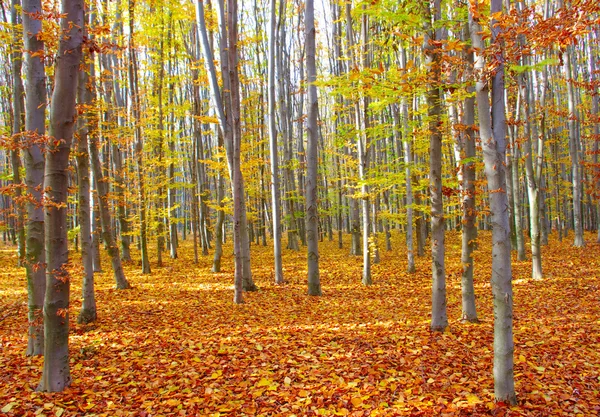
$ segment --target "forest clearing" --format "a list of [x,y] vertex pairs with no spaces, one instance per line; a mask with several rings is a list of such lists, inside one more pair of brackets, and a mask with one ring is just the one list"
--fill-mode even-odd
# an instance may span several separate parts
[[[585,248],[572,248],[570,238],[559,242],[553,234],[546,249],[545,266],[547,278],[537,282],[530,278],[531,261],[514,261],[514,290],[515,382],[519,405],[510,408],[494,402],[492,373],[493,319],[490,280],[490,233],[481,231],[476,252],[475,291],[481,324],[461,323],[460,282],[461,270],[459,233],[447,233],[448,308],[449,328],[443,333],[430,331],[430,257],[416,257],[417,274],[407,274],[404,250],[381,251],[381,263],[373,266],[373,286],[361,285],[361,257],[349,256],[347,246],[339,250],[334,242],[321,242],[322,297],[306,296],[306,254],[285,250],[282,255],[287,283],[274,285],[271,246],[252,246],[255,281],[260,290],[246,293],[244,305],[232,304],[233,260],[230,243],[225,248],[222,273],[210,273],[211,257],[204,257],[194,266],[189,242],[183,242],[179,260],[167,260],[162,268],[154,268],[152,275],[142,275],[137,264],[124,266],[133,290],[115,290],[108,259],[103,259],[104,272],[96,275],[98,321],[88,325],[77,324],[74,319],[80,306],[81,272],[73,267],[70,341],[72,385],[60,394],[34,392],[41,373],[42,357],[26,357],[27,335],[25,273],[15,267],[15,249],[3,245],[0,260],[0,331],[2,347],[0,358],[0,408],[8,416],[38,415],[55,416],[88,415],[193,415],[216,416],[242,415],[463,416],[592,416],[600,414],[600,277],[599,244],[590,244]],[[403,248],[403,238],[394,232],[393,248]],[[72,265],[78,265],[78,255],[74,253]]]

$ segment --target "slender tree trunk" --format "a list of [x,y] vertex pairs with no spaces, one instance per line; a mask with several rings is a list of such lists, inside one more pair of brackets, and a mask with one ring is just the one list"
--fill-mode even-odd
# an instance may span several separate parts
[[[119,225],[121,253],[122,260],[129,263],[131,260],[130,246],[131,238],[129,234],[129,223],[127,219],[125,192],[126,186],[124,176],[124,172],[121,151],[117,140],[111,145],[111,153],[114,170],[114,177],[115,191],[117,203],[117,218]],[[105,70],[111,72],[111,79],[106,84],[112,83],[112,88],[107,86],[106,90],[112,90],[115,104],[119,111],[116,117],[118,127],[124,126],[124,118],[120,113],[125,110],[126,105],[119,79],[120,72],[117,68],[121,66],[115,53],[111,56],[107,56],[102,61]],[[112,28],[114,36],[122,36],[123,32],[123,25],[121,13],[121,0],[116,0],[114,24]]]
[[568,121],[569,139],[569,150],[571,158],[572,185],[573,193],[573,219],[575,237],[574,242],[574,247],[582,247],[586,245],[583,236],[583,222],[581,209],[582,199],[582,180],[580,162],[580,140],[578,131],[579,117],[579,113],[575,103],[575,98],[573,73],[573,59],[572,46],[568,46],[566,54],[567,82],[567,92],[569,115]]
[[[597,73],[596,62],[598,54],[594,53],[593,46],[593,40],[591,32],[588,37],[589,71],[592,85],[596,85],[593,90],[592,99],[591,117],[596,119],[593,125],[593,160],[595,168],[594,174],[595,180],[596,190],[600,190],[600,169],[598,157],[599,152],[600,132],[600,118],[599,120],[600,96],[598,90],[597,84],[593,84],[598,80]],[[597,203],[596,213],[597,221],[597,236],[596,241],[600,244],[600,207],[599,194],[596,195]]]
[[[512,275],[510,247],[510,234],[508,218],[505,171],[506,129],[504,94],[504,60],[501,51],[494,58],[498,65],[492,79],[491,116],[489,105],[489,97],[486,82],[481,79],[477,81],[476,90],[480,124],[480,132],[484,155],[485,169],[490,195],[490,209],[492,213],[492,276],[491,281],[494,304],[494,391],[496,400],[505,402],[512,405],[516,404],[516,395],[514,390],[513,357],[514,350],[512,317],[513,313]],[[482,30],[469,14],[473,47],[482,51],[484,46],[480,35]],[[491,0],[491,14],[502,12],[502,0]],[[500,27],[492,20],[492,42],[496,44],[500,42],[497,38]],[[475,70],[482,70],[485,64],[483,56],[476,56]]]
[[[413,208],[412,173],[412,169],[413,157],[411,144],[412,140],[409,136],[409,113],[408,104],[404,97],[401,102],[402,114],[402,135],[405,170],[406,216],[406,234],[407,256],[407,273],[416,273],[414,253]],[[402,68],[406,68],[406,52],[403,48],[400,55],[402,61],[401,64]]]
[[147,220],[146,195],[145,184],[143,150],[143,143],[141,127],[141,106],[138,87],[138,74],[137,57],[134,44],[134,18],[135,0],[129,0],[129,39],[128,44],[129,64],[128,68],[131,100],[131,105],[134,123],[135,150],[137,165],[139,209],[140,211],[140,241],[142,272],[144,274],[150,274],[151,270],[149,260],[147,236],[148,225]]
[[[462,190],[462,252],[461,261],[463,269],[461,282],[462,302],[462,311],[461,320],[471,322],[478,322],[476,308],[473,278],[474,264],[473,252],[476,246],[477,234],[477,213],[475,195],[476,168],[475,163],[476,156],[475,131],[475,99],[473,95],[475,89],[469,85],[468,90],[470,96],[464,99],[464,114],[462,123],[465,127],[459,138],[462,152],[465,160],[461,162]],[[464,50],[469,66],[473,65],[474,61],[473,50]],[[469,29],[468,24],[464,30],[463,40],[467,40],[469,36]]]
[[28,292],[28,317],[29,323],[27,355],[41,355],[44,351],[43,317],[42,312],[45,296],[46,282],[45,269],[46,257],[44,249],[45,236],[42,198],[45,164],[42,142],[45,134],[45,114],[47,98],[46,91],[46,80],[44,64],[44,43],[41,36],[42,24],[41,20],[34,17],[43,13],[40,0],[23,0],[23,16],[22,14],[25,57],[26,101],[24,142],[25,146],[24,156],[26,173],[25,178],[28,196],[27,203],[26,237],[26,269]]
[[268,96],[269,118],[269,139],[271,178],[272,210],[273,234],[274,268],[275,283],[282,284],[284,280],[282,266],[281,229],[280,195],[277,139],[276,116],[275,73],[276,22],[276,0],[270,0],[270,33],[268,49]]
[[[92,238],[93,268],[94,272],[103,272],[101,262],[100,241],[102,233],[99,210],[99,206],[98,202],[97,193],[92,188],[92,203],[91,220]],[[91,184],[95,183],[93,172],[93,170],[91,171],[92,177]],[[88,149],[89,147],[89,140],[88,142]]]
[[318,105],[317,88],[315,84],[316,78],[316,43],[315,38],[316,32],[314,24],[314,0],[306,0],[305,5],[306,64],[307,68],[308,96],[307,139],[307,150],[306,154],[307,164],[306,191],[306,223],[308,271],[308,294],[314,296],[321,296],[321,288],[319,270],[318,227],[318,209],[317,205],[318,189],[317,177],[318,173],[318,127],[317,123]]
[[513,188],[513,210],[515,229],[517,248],[517,258],[520,262],[526,260],[525,245],[524,237],[523,235],[521,203],[519,172],[519,150],[516,144],[516,126],[513,126],[514,133],[511,138],[511,147],[513,154],[511,172],[508,174],[512,176]]
[[539,211],[539,184],[538,179],[534,172],[533,161],[533,157],[531,120],[534,116],[530,107],[532,103],[528,100],[529,92],[526,85],[527,81],[525,78],[521,87],[523,101],[525,110],[525,114],[526,158],[525,162],[526,168],[527,184],[527,188],[529,203],[530,233],[530,237],[532,257],[532,278],[536,280],[542,279],[541,242]]
[[431,203],[431,243],[432,265],[432,308],[431,329],[435,331],[444,331],[448,324],[446,308],[445,257],[445,232],[442,187],[442,147],[441,116],[441,96],[440,92],[441,72],[441,52],[435,48],[434,42],[439,40],[437,31],[433,27],[434,23],[439,20],[441,15],[440,0],[434,0],[433,7],[429,15],[431,22],[427,24],[425,40],[425,51],[429,82],[427,94],[430,140],[430,148],[429,152],[430,160],[429,184]]
[[285,84],[287,81],[284,75],[284,52],[286,28],[286,1],[280,1],[279,5],[278,28],[278,39],[276,51],[276,67],[279,77],[277,77],[279,108],[281,131],[283,142],[285,165],[286,200],[287,210],[287,238],[288,236],[287,248],[295,251],[299,251],[298,235],[298,226],[296,202],[298,194],[292,164],[292,138],[290,114],[288,110],[288,104],[289,96],[286,92]]
[[[94,287],[93,254],[92,250],[90,200],[90,166],[88,148],[88,137],[89,129],[86,114],[90,112],[92,93],[87,89],[90,78],[88,71],[92,72],[94,67],[93,56],[84,55],[82,66],[83,70],[79,72],[78,93],[78,100],[80,107],[80,115],[78,119],[78,129],[79,137],[76,157],[77,163],[78,197],[78,210],[81,246],[81,254],[83,266],[82,299],[82,306],[77,321],[81,323],[89,323],[95,321],[97,317],[97,312]],[[86,57],[90,62],[86,63]]]
[[13,87],[12,96],[13,104],[13,120],[12,131],[14,147],[10,152],[11,165],[13,176],[13,182],[16,186],[14,199],[16,211],[16,221],[15,225],[18,248],[18,262],[19,266],[24,266],[26,262],[26,250],[25,219],[24,206],[21,198],[23,194],[21,172],[20,174],[21,162],[19,148],[19,139],[23,131],[25,110],[24,107],[24,92],[22,80],[22,55],[17,46],[21,44],[22,31],[18,29],[21,22],[21,18],[18,9],[21,7],[20,0],[12,0],[11,14],[11,18],[13,26],[13,46],[14,50],[11,56],[12,75]]
[[44,303],[44,334],[45,338],[43,371],[38,391],[61,392],[71,384],[69,365],[69,350],[68,346],[69,322],[70,277],[67,269],[68,261],[67,217],[68,175],[69,156],[76,116],[75,108],[79,70],[82,52],[84,18],[83,20],[84,5],[82,0],[62,0],[62,10],[61,27],[63,35],[60,39],[55,71],[55,83],[52,97],[50,115],[50,140],[46,154],[45,177],[45,203],[44,212],[46,262],[46,293]]
[[112,229],[112,225],[108,203],[108,185],[104,178],[102,167],[98,151],[98,141],[95,133],[92,133],[89,138],[89,143],[88,147],[93,174],[95,187],[97,191],[99,213],[102,229],[102,238],[110,256],[115,281],[117,289],[129,289],[130,285],[125,277],[121,261],[118,245],[116,244]]
[[238,9],[237,0],[227,0],[227,25],[228,43],[227,48],[228,68],[230,92],[230,117],[233,142],[232,151],[232,163],[234,174],[233,190],[234,200],[234,228],[238,229],[240,255],[242,264],[243,284],[243,290],[248,291],[258,290],[252,279],[250,260],[250,242],[248,234],[246,207],[244,192],[244,181],[241,169],[241,136],[240,93],[237,44],[238,38]]
[[[217,188],[217,200],[220,208],[217,212],[217,221],[215,227],[215,251],[213,261],[212,272],[220,272],[221,268],[221,264],[223,237],[223,225],[225,217],[223,200],[224,196],[224,180],[223,175],[219,172]],[[218,142],[219,146],[223,146],[223,136],[220,131],[217,133],[218,137]]]

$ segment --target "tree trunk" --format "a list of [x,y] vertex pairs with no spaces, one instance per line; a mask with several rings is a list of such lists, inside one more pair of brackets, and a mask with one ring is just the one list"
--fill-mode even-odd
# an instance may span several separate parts
[[275,78],[275,57],[276,35],[276,0],[270,0],[270,33],[268,49],[268,96],[269,118],[269,143],[271,175],[272,211],[273,233],[274,271],[276,285],[284,282],[282,266],[281,229],[280,194],[278,156],[277,142],[276,113]]
[[14,147],[10,152],[11,165],[13,176],[13,184],[16,185],[14,201],[16,210],[16,219],[15,228],[18,247],[18,262],[19,266],[24,266],[26,262],[26,239],[24,223],[25,219],[24,206],[21,198],[23,194],[21,172],[20,174],[21,162],[19,148],[19,139],[23,131],[25,110],[24,107],[24,93],[22,79],[22,55],[16,45],[21,45],[20,39],[22,35],[21,30],[18,29],[21,22],[20,14],[18,9],[21,7],[20,0],[12,0],[11,14],[11,18],[13,26],[13,46],[14,50],[11,55],[12,79],[13,88],[12,92],[13,108],[13,120],[12,131]]
[[[462,294],[462,309],[461,320],[471,322],[478,322],[476,308],[473,278],[474,264],[473,252],[476,246],[477,232],[477,225],[476,221],[477,215],[475,196],[476,169],[475,164],[476,157],[475,128],[475,107],[474,88],[470,85],[467,90],[470,96],[464,99],[464,114],[462,123],[465,127],[459,138],[462,152],[465,159],[460,164],[462,183],[461,189],[462,193],[462,254],[461,258],[462,268],[461,290]],[[469,66],[473,65],[474,59],[473,50],[464,50]],[[463,40],[469,40],[468,24],[464,29]]]
[[[532,278],[536,280],[542,279],[542,265],[541,242],[540,221],[539,182],[540,178],[535,174],[533,163],[533,152],[532,141],[539,139],[531,136],[536,136],[537,130],[533,128],[535,121],[534,109],[535,101],[530,98],[531,92],[528,87],[526,77],[521,77],[522,81],[521,88],[521,96],[524,104],[525,128],[525,142],[526,156],[525,163],[527,182],[527,188],[529,203],[530,233],[530,237],[532,257]],[[543,149],[538,149],[536,159],[542,156],[538,153]]]
[[569,117],[568,119],[569,141],[569,151],[571,158],[572,186],[573,192],[573,220],[575,236],[574,241],[574,247],[582,247],[586,245],[583,236],[583,222],[581,210],[582,196],[582,180],[580,162],[580,140],[578,130],[579,116],[579,112],[575,104],[575,100],[573,72],[573,65],[572,46],[568,46],[566,50],[567,88]]
[[306,63],[307,69],[308,97],[307,136],[307,149],[306,153],[307,165],[306,190],[306,229],[308,272],[308,295],[317,296],[322,295],[319,272],[318,227],[318,209],[317,205],[318,187],[317,177],[318,173],[318,127],[317,123],[318,105],[317,88],[315,84],[316,78],[316,64],[315,59],[316,51],[315,38],[316,32],[314,24],[314,0],[307,0],[305,4]]
[[118,246],[115,241],[112,229],[112,225],[108,203],[108,185],[105,180],[98,152],[98,141],[95,133],[91,133],[88,145],[91,165],[93,170],[94,184],[97,191],[99,214],[102,230],[102,239],[106,247],[110,257],[116,285],[116,289],[127,289],[131,288],[124,274]]
[[[512,318],[513,312],[512,275],[510,247],[510,234],[508,218],[505,171],[506,129],[504,95],[504,69],[502,52],[498,52],[494,58],[498,65],[492,79],[492,105],[490,118],[489,97],[486,82],[481,79],[477,81],[476,91],[479,113],[481,141],[483,146],[485,169],[490,195],[490,208],[492,215],[492,276],[491,281],[494,304],[494,391],[496,400],[505,402],[512,405],[516,404],[516,397],[514,389],[513,362],[514,343]],[[473,47],[483,52],[483,43],[480,36],[481,28],[469,14]],[[502,12],[502,0],[491,0],[491,14]],[[496,44],[499,27],[492,20],[492,42]],[[475,67],[479,71],[485,67],[484,57],[477,55]]]
[[428,78],[430,82],[427,93],[430,140],[430,148],[429,153],[430,159],[429,184],[431,203],[431,243],[432,265],[432,306],[431,329],[435,331],[444,331],[448,324],[446,308],[445,257],[445,232],[442,187],[442,158],[441,103],[440,85],[441,79],[441,52],[437,50],[433,42],[439,41],[438,31],[433,28],[433,23],[439,20],[441,15],[440,0],[434,0],[433,5],[434,9],[430,11],[430,18],[432,22],[427,24],[425,42],[426,65],[428,69]]
[[25,178],[28,192],[26,230],[26,270],[28,290],[28,313],[29,325],[27,355],[41,355],[44,351],[44,337],[42,313],[45,296],[46,283],[45,268],[46,257],[44,249],[45,236],[44,223],[44,213],[42,203],[42,194],[44,187],[44,176],[45,164],[42,143],[45,132],[45,114],[47,98],[46,91],[46,80],[44,64],[44,42],[38,38],[42,30],[42,21],[34,17],[43,13],[40,0],[24,0],[22,5],[23,9],[23,37],[24,35],[26,93],[25,132],[24,138],[25,146],[24,156],[26,173]]
[[46,293],[44,303],[44,331],[45,339],[43,372],[38,391],[60,392],[71,384],[68,347],[70,278],[67,268],[68,262],[67,216],[68,176],[69,156],[76,116],[75,102],[77,93],[78,75],[82,53],[84,18],[83,20],[84,5],[82,0],[62,0],[62,10],[61,27],[63,35],[60,40],[55,70],[55,83],[51,102],[50,119],[50,138],[46,154],[45,177],[45,197],[46,201],[44,209],[46,265]]
[[142,274],[151,274],[148,251],[147,232],[148,228],[147,221],[146,196],[143,151],[143,144],[141,126],[141,107],[138,86],[138,75],[137,58],[134,43],[134,12],[135,4],[134,0],[129,0],[129,38],[128,45],[129,63],[128,67],[131,101],[131,105],[134,122],[135,151],[137,161],[138,191],[140,218],[140,246],[141,252]]
[[78,130],[79,136],[76,159],[77,163],[78,197],[78,210],[81,246],[81,254],[83,266],[82,297],[82,306],[77,321],[81,323],[89,323],[96,320],[97,314],[94,287],[93,257],[91,236],[90,189],[90,168],[88,146],[88,137],[89,129],[86,114],[90,112],[92,94],[88,87],[88,83],[93,72],[94,66],[93,56],[84,55],[82,66],[83,70],[79,72],[78,93],[78,100],[80,107],[80,115],[78,119]]

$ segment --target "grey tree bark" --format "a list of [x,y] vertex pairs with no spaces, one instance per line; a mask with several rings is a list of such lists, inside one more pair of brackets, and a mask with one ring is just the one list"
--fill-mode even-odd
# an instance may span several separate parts
[[104,178],[104,175],[98,151],[98,138],[93,131],[88,140],[88,148],[93,175],[94,185],[97,193],[99,216],[101,224],[101,236],[110,257],[116,286],[117,289],[129,289],[131,287],[124,274],[118,245],[116,243],[112,228],[112,224],[108,204],[108,185]]
[[[540,193],[541,171],[543,152],[543,137],[538,137],[535,116],[535,100],[527,79],[524,75],[521,79],[520,93],[522,97],[525,119],[525,148],[526,156],[525,163],[527,182],[527,189],[529,201],[530,236],[532,259],[532,278],[536,280],[542,279],[543,275],[542,270],[541,236],[540,213]],[[532,146],[533,139],[538,141],[535,154],[535,168],[534,165],[534,150]]]
[[322,295],[321,288],[319,270],[318,227],[318,185],[317,181],[318,169],[318,127],[317,123],[318,103],[317,88],[315,84],[316,78],[316,52],[314,6],[314,0],[306,0],[305,6],[306,65],[307,69],[308,97],[307,138],[307,147],[306,154],[307,164],[306,189],[306,229],[308,273],[308,295],[317,296]]
[[270,34],[268,48],[268,98],[269,120],[269,143],[270,157],[271,179],[271,191],[273,235],[274,269],[275,283],[282,284],[284,280],[282,266],[281,229],[280,193],[279,168],[277,141],[276,104],[275,60],[276,38],[277,34],[276,29],[276,0],[270,0]]
[[13,26],[13,51],[11,55],[12,82],[13,86],[12,93],[13,118],[12,131],[14,147],[10,152],[11,167],[13,175],[13,182],[16,186],[15,190],[16,224],[16,235],[18,247],[18,262],[19,266],[25,266],[26,254],[25,215],[23,202],[20,201],[23,194],[21,172],[20,174],[21,163],[19,147],[19,140],[23,132],[25,111],[24,106],[24,92],[22,80],[22,54],[19,50],[18,46],[22,45],[22,30],[19,29],[21,22],[21,17],[18,9],[21,7],[20,0],[12,0],[11,11],[11,19]]
[[429,10],[428,17],[431,20],[426,23],[424,46],[429,83],[427,94],[427,99],[430,139],[430,148],[429,152],[430,160],[429,183],[431,206],[431,243],[432,265],[432,306],[431,329],[435,331],[444,331],[448,324],[446,307],[445,244],[445,230],[442,185],[442,133],[440,128],[441,124],[441,96],[440,92],[441,72],[441,52],[435,47],[435,42],[440,40],[441,36],[440,30],[435,30],[435,24],[441,17],[441,9],[440,0],[433,0],[433,10]]
[[[414,254],[414,213],[413,202],[412,179],[412,166],[413,162],[412,143],[412,138],[409,137],[409,112],[407,99],[403,97],[401,102],[402,118],[402,136],[405,170],[406,215],[406,234],[407,256],[407,273],[416,273]],[[401,68],[406,68],[406,51],[403,47],[400,53],[401,64]],[[395,124],[400,125],[399,119]],[[400,126],[396,127],[400,130]]]
[[[473,276],[474,268],[473,252],[476,247],[477,231],[477,213],[475,195],[476,168],[475,117],[475,99],[472,94],[475,89],[470,85],[467,90],[471,95],[464,99],[464,107],[462,124],[466,127],[459,137],[461,153],[465,157],[460,163],[460,171],[462,178],[461,192],[462,208],[462,250],[461,254],[462,272],[461,284],[462,302],[462,311],[461,320],[471,322],[478,322],[475,299]],[[474,53],[470,48],[463,51],[469,66],[474,64]],[[469,39],[469,27],[467,24],[463,31],[463,39]]]
[[[597,118],[599,114],[600,102],[600,97],[597,85],[596,83],[598,78],[596,72],[596,62],[598,54],[594,53],[592,40],[593,40],[591,32],[588,37],[589,72],[592,85],[596,85],[593,91],[591,112],[593,116]],[[600,130],[600,120],[596,119],[596,121],[593,125],[593,136],[594,140],[593,151],[594,156],[593,160],[596,167],[595,173],[596,183],[596,189],[600,190],[600,169],[598,157],[599,152]],[[597,202],[597,217],[598,221],[597,228],[598,228],[596,241],[600,244],[600,203]]]
[[93,73],[94,65],[93,56],[84,55],[78,83],[78,100],[81,114],[78,119],[78,138],[76,159],[77,165],[78,197],[78,210],[81,246],[81,253],[83,268],[82,295],[82,306],[77,321],[81,323],[89,323],[95,321],[97,317],[97,312],[94,287],[93,253],[92,251],[90,199],[90,168],[88,146],[88,137],[89,129],[86,114],[90,110],[92,94],[88,87],[90,80],[89,71]]
[[46,291],[43,310],[45,343],[44,350],[44,362],[41,380],[37,389],[41,391],[57,392],[62,391],[71,384],[68,341],[69,329],[69,313],[70,277],[67,269],[69,251],[68,247],[67,228],[68,164],[76,116],[76,100],[79,68],[82,54],[84,16],[84,5],[82,0],[62,0],[62,11],[61,26],[62,34],[56,59],[54,88],[51,102],[49,140],[46,156],[45,175],[45,202],[44,212],[46,264]]
[[45,266],[46,258],[44,247],[44,215],[42,203],[45,164],[42,141],[45,134],[45,114],[47,99],[44,60],[44,42],[38,38],[42,28],[42,21],[33,17],[42,14],[41,0],[24,0],[22,6],[22,14],[25,58],[25,90],[26,94],[25,111],[24,157],[26,174],[25,179],[29,197],[27,201],[26,240],[26,270],[28,290],[28,318],[29,322],[27,355],[42,355],[44,350],[43,317],[42,313],[46,286]]
[[[480,34],[481,29],[470,12],[471,37],[473,46],[478,53],[475,59],[479,79],[476,84],[476,94],[479,113],[481,139],[483,148],[486,177],[490,194],[490,210],[492,214],[492,274],[491,283],[494,302],[494,392],[496,400],[505,402],[512,405],[516,404],[516,396],[514,388],[513,354],[514,350],[512,317],[513,313],[512,273],[509,223],[508,218],[508,199],[506,193],[505,161],[506,143],[506,130],[504,88],[504,61],[500,47],[494,58],[497,66],[492,78],[491,111],[490,115],[488,85],[482,71],[486,66],[482,54],[484,47]],[[502,12],[502,0],[491,0],[491,14]],[[499,29],[494,19],[491,24],[492,30],[492,42],[497,44]]]
[[573,207],[574,243],[574,247],[581,247],[585,246],[583,234],[583,223],[581,206],[583,193],[582,190],[582,180],[580,162],[580,139],[578,130],[579,114],[575,101],[575,93],[573,83],[573,59],[572,46],[567,46],[565,57],[566,62],[567,92],[569,116],[568,120],[569,142],[569,151],[571,158],[572,184],[573,196]]
[[141,119],[141,106],[139,94],[137,56],[134,43],[134,14],[135,4],[134,0],[129,0],[129,21],[128,50],[129,60],[128,67],[131,103],[134,125],[135,150],[137,166],[139,208],[140,212],[140,238],[142,274],[151,274],[151,269],[149,260],[147,236],[148,225],[146,203],[146,195],[144,169],[144,158]]
[[[249,264],[249,253],[246,261],[242,252],[243,245],[249,247],[249,241],[245,218],[245,204],[243,200],[243,179],[241,175],[239,147],[239,129],[237,137],[234,133],[236,123],[239,128],[239,87],[237,76],[230,74],[230,68],[232,73],[237,73],[237,49],[235,45],[237,38],[237,5],[235,0],[228,0],[227,21],[225,19],[224,3],[219,2],[219,13],[221,37],[221,71],[223,75],[223,98],[219,89],[216,70],[206,28],[203,0],[195,0],[197,26],[205,60],[211,91],[211,97],[215,105],[226,150],[234,204],[234,243],[235,265],[234,292],[234,303],[238,304],[243,303],[242,289],[252,290],[256,288],[251,279]],[[234,96],[234,88],[237,88],[237,100]],[[249,281],[243,276],[247,270]],[[244,280],[250,284],[245,289]],[[237,104],[237,110],[236,114],[232,111]]]

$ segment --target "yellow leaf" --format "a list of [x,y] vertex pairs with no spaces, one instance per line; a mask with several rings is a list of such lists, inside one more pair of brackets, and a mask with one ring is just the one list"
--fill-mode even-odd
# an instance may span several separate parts
[[180,401],[176,399],[170,399],[166,401],[167,405],[172,406],[176,406],[180,404]]
[[361,405],[362,403],[362,398],[358,397],[355,397],[351,399],[351,403],[352,403],[354,407],[357,407]]
[[263,350],[263,346],[259,344],[257,344],[256,347],[257,350],[261,351]]
[[519,362],[523,363],[526,362],[526,359],[524,355],[520,355],[519,358]]
[[272,382],[265,378],[263,378],[255,385],[258,387],[269,386],[271,383]]
[[433,378],[429,378],[427,381],[428,384],[430,384],[434,382],[435,380]]
[[476,395],[472,394],[467,394],[467,396],[466,397],[469,404],[472,405],[476,404],[481,403],[481,401]]
[[65,410],[63,408],[57,407],[54,412],[55,412],[55,416],[57,417],[61,417]]
[[539,366],[534,368],[539,372],[543,372],[542,373],[545,371],[545,367]]
[[291,379],[289,377],[285,377],[284,380],[284,384],[286,385],[290,385],[291,383]]
[[15,404],[11,402],[4,406],[1,410],[3,413],[7,413],[11,411],[14,405]]
[[310,394],[305,390],[301,390],[298,392],[298,396],[301,397],[306,397]]

